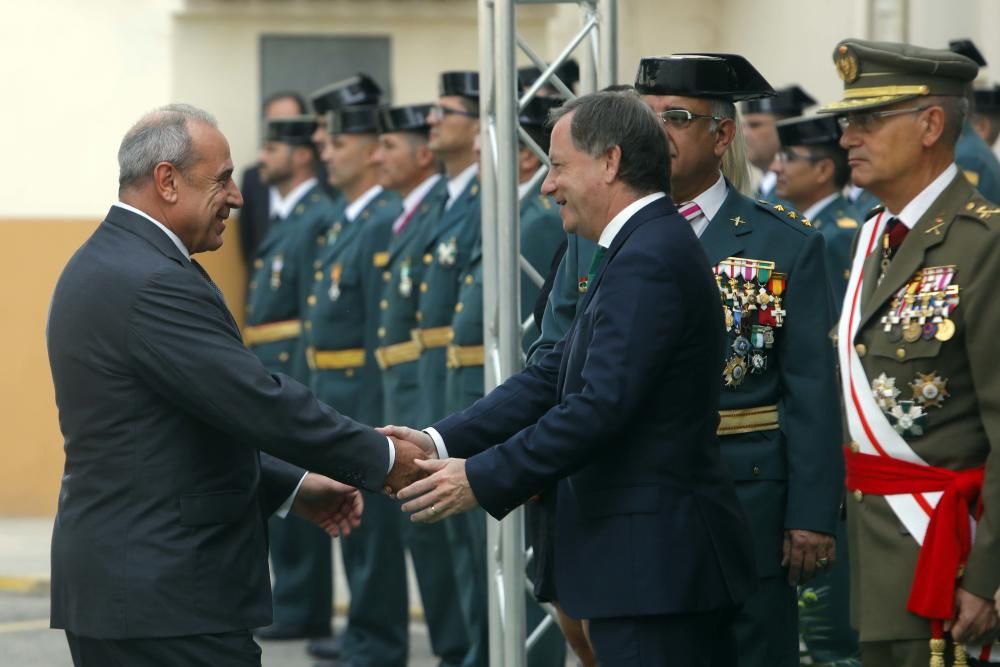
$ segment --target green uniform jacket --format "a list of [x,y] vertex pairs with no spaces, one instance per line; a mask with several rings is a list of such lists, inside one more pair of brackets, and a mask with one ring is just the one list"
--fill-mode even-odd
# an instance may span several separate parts
[[[388,246],[389,257],[388,264],[382,273],[381,301],[387,305],[379,310],[378,342],[379,346],[389,346],[412,341],[411,331],[418,327],[417,312],[420,285],[427,267],[424,261],[423,242],[429,231],[439,220],[447,196],[446,181],[441,177],[421,201],[407,225],[398,235],[393,235]],[[386,423],[406,425],[420,423],[421,418],[417,371],[418,362],[415,360],[396,364],[382,370],[384,418]]]
[[[521,229],[520,242],[521,254],[542,276],[564,234],[558,207],[551,198],[543,195],[530,195],[522,201],[520,215]],[[452,326],[454,345],[466,347],[483,345],[484,326],[481,242],[476,242],[469,266],[462,275]],[[453,413],[464,409],[484,395],[485,385],[483,364],[455,367],[449,363],[446,380],[446,413]],[[526,274],[521,274],[520,286],[521,322],[525,321],[532,311],[539,289]],[[535,338],[536,327],[532,324],[522,339],[522,347],[526,351]]]
[[[786,276],[783,286],[766,284],[767,292],[781,296],[781,309],[785,310],[782,326],[770,326],[774,344],[767,348],[767,332],[752,325],[767,321],[761,310],[749,311],[750,321],[731,312],[726,316],[729,341],[722,378],[721,411],[778,405],[780,429],[721,436],[721,448],[754,533],[758,576],[764,577],[781,576],[783,535],[788,528],[834,534],[843,492],[843,463],[836,407],[838,403],[833,348],[827,335],[834,324],[823,237],[802,221],[800,214],[785,207],[752,201],[729,186],[727,198],[700,238],[713,266],[732,256],[774,262],[773,271]],[[741,358],[747,364],[743,381],[736,385],[734,367]],[[758,372],[749,371],[754,355],[763,355],[767,366]],[[753,280],[755,293],[762,286]],[[745,358],[736,351],[742,345]],[[724,275],[719,283],[728,286]]]
[[996,155],[974,129],[970,122],[965,122],[962,131],[955,148],[955,161],[971,183],[978,189],[985,199],[995,202],[1000,201],[1000,163]]
[[[858,382],[862,387],[884,374],[902,391],[897,400],[912,399],[915,391],[912,384],[935,378],[946,381],[946,393],[939,407],[928,405],[923,435],[904,435],[911,448],[931,466],[960,470],[986,465],[985,480],[981,500],[984,510],[960,586],[975,594],[991,600],[1000,583],[1000,375],[994,362],[997,352],[996,332],[1000,330],[1000,304],[995,297],[1000,274],[1000,207],[987,201],[959,174],[908,234],[879,286],[881,252],[875,251],[865,260],[858,334],[854,340],[866,377]],[[929,623],[905,610],[918,555],[918,546],[882,497],[853,495],[847,502],[852,586],[852,618],[864,641],[919,639],[929,637]],[[956,266],[951,285],[959,285],[958,306],[949,316],[955,326],[954,336],[945,342],[933,337],[908,343],[884,331],[881,318],[888,313],[895,294],[924,267]]]
[[[316,185],[305,194],[286,219],[273,221],[259,247],[251,270],[246,307],[246,327],[291,320],[300,320],[305,300],[311,286],[310,271],[318,249],[317,241],[342,209],[326,196],[320,185]],[[309,377],[301,336],[292,338],[250,345],[252,350],[270,371],[285,373],[308,385]]]
[[839,312],[850,271],[852,242],[859,226],[859,216],[856,210],[843,195],[839,195],[809,221],[824,236],[827,253],[826,257],[830,283],[833,290],[835,313]]
[[[422,260],[428,267],[419,288],[419,298],[417,315],[418,327],[423,331],[451,327],[458,296],[459,280],[470,263],[473,249],[480,237],[480,218],[479,179],[475,176],[447,210],[442,207],[439,220],[424,238],[422,245]],[[420,385],[421,413],[417,425],[433,424],[448,414],[445,409],[445,388],[447,340],[443,346],[424,347],[418,365],[418,381]]]
[[[383,191],[372,199],[352,222],[341,220],[328,229],[325,245],[316,262],[312,291],[307,301],[304,332],[308,355],[316,354],[317,362],[312,374],[312,387],[320,399],[367,424],[380,424],[383,418],[381,378],[373,353],[377,343],[378,314],[381,295],[382,273],[388,262],[388,248],[392,224],[401,211],[400,199],[395,193]],[[323,368],[323,358],[328,352],[363,351],[360,367],[350,359],[344,359],[342,368]]]

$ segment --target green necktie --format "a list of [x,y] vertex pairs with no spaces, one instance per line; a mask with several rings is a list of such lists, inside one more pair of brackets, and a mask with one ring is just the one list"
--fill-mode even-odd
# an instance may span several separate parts
[[606,248],[598,245],[594,252],[589,270],[588,269],[587,284],[589,285],[593,282],[596,272],[607,250]]

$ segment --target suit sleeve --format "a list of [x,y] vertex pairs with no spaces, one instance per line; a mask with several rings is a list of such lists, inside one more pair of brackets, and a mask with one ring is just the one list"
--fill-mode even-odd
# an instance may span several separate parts
[[1000,586],[1000,466],[1000,375],[989,361],[996,357],[996,333],[1000,328],[1000,311],[996,299],[996,280],[1000,273],[1000,254],[993,243],[984,243],[981,247],[978,259],[969,275],[978,278],[970,285],[964,285],[959,308],[966,308],[965,321],[970,323],[965,334],[965,347],[979,409],[980,416],[989,446],[989,451],[985,463],[985,473],[981,499],[983,508],[961,587],[981,597],[991,599]]
[[258,490],[258,498],[262,513],[266,517],[273,515],[288,498],[295,489],[307,471],[295,465],[266,454],[262,453],[260,457],[261,469],[261,480]]
[[282,374],[271,374],[239,340],[237,332],[228,324],[207,283],[193,270],[166,270],[153,274],[134,299],[128,324],[128,352],[138,376],[182,412],[274,456],[348,484],[379,491],[390,464],[386,437],[319,402],[306,387]]
[[535,494],[581,468],[640,417],[641,410],[648,407],[647,396],[658,381],[684,335],[685,307],[708,308],[709,304],[683,304],[684,297],[668,298],[670,294],[683,295],[684,287],[650,248],[627,255],[622,251],[603,274],[598,293],[590,304],[593,326],[582,370],[582,390],[567,395],[532,427],[523,430],[509,440],[467,460],[469,482],[479,504],[498,520]]
[[835,372],[836,362],[828,334],[833,326],[831,294],[825,260],[825,244],[822,234],[814,233],[808,236],[789,276],[784,309],[788,312],[781,333],[784,339],[779,349],[782,429],[786,437],[788,470],[788,496],[785,514],[785,528],[834,534],[844,481],[843,460],[840,441],[839,402]]

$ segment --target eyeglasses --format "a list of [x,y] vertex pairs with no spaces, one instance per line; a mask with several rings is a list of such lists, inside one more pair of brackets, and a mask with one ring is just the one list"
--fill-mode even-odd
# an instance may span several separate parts
[[446,115],[456,115],[471,118],[479,118],[479,114],[464,110],[445,106],[439,104],[431,106],[429,113],[429,118],[438,121],[442,120]]
[[917,107],[891,110],[858,113],[854,113],[844,116],[838,118],[837,121],[842,131],[847,131],[850,127],[861,133],[867,133],[873,131],[880,120],[899,115],[913,113],[919,113],[931,107],[926,105]]
[[798,161],[803,161],[816,162],[824,159],[824,156],[812,154],[813,153],[801,154],[786,150],[782,150],[777,153],[776,156],[779,162],[783,164]]
[[711,115],[696,114],[684,109],[669,109],[658,114],[662,121],[666,124],[676,129],[682,130],[687,128],[691,124],[692,120],[699,119],[710,119],[716,121],[722,121],[722,117]]

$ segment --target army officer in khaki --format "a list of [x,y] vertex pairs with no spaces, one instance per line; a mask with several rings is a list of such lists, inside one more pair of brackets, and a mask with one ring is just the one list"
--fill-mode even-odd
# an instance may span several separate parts
[[[844,40],[834,50],[834,61],[845,86],[844,100],[825,106],[821,112],[844,114],[842,145],[847,151],[854,182],[879,197],[885,205],[871,213],[856,239],[852,270],[839,326],[838,350],[850,448],[846,449],[853,622],[859,627],[865,667],[920,667],[988,661],[998,622],[991,599],[1000,580],[1000,383],[993,361],[1000,313],[994,290],[1000,275],[1000,210],[974,190],[955,165],[953,152],[967,109],[964,96],[977,68],[962,55],[899,44]],[[970,514],[979,518],[975,533],[968,530]]]

